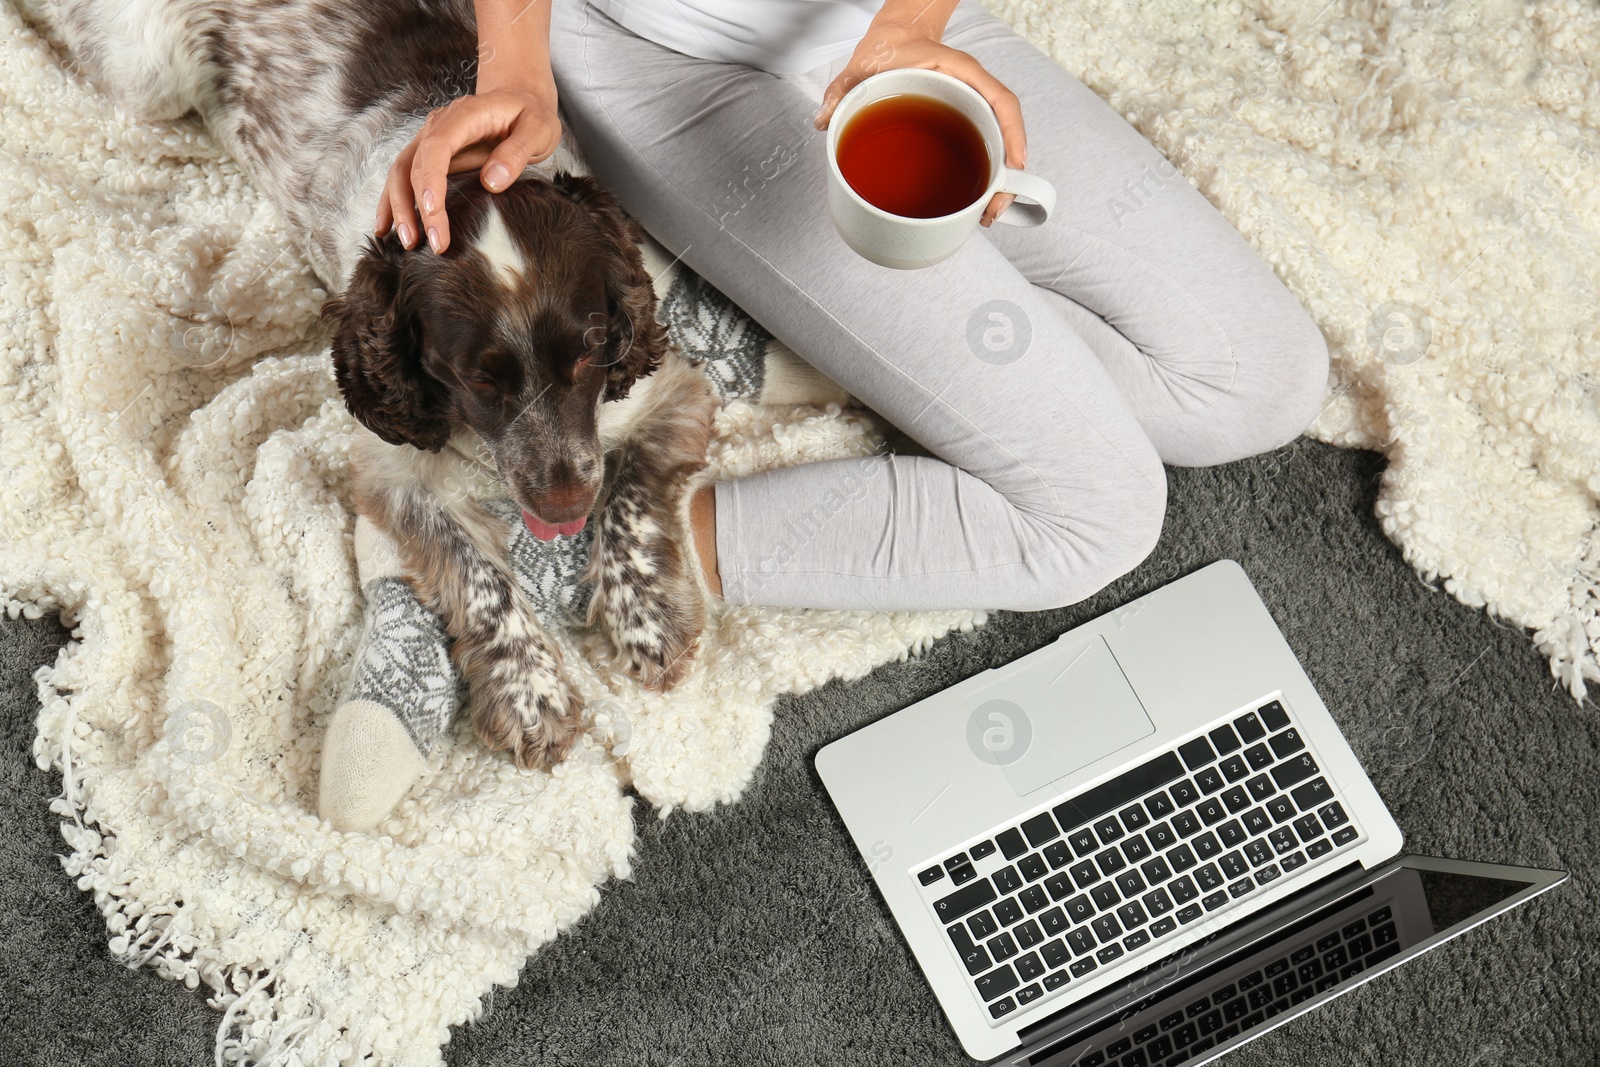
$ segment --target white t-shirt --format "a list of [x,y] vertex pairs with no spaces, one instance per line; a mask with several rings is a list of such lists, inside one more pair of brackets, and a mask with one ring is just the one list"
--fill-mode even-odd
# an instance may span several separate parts
[[593,6],[639,36],[688,55],[706,59],[745,64],[774,73],[797,74],[852,52],[883,0],[587,0]]

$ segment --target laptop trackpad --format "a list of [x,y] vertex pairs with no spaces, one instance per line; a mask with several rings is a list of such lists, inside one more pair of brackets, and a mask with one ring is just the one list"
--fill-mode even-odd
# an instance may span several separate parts
[[967,731],[968,746],[981,761],[1000,766],[1018,796],[1023,796],[1155,732],[1154,727],[1103,638],[1096,635],[1062,649],[1062,653],[1006,676],[973,695]]

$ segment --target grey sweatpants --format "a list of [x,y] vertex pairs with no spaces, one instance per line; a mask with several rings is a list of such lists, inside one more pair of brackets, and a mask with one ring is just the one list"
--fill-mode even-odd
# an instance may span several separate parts
[[1056,185],[1057,212],[1043,227],[981,227],[956,255],[931,268],[904,272],[871,264],[846,247],[824,205],[825,134],[810,125],[824,89],[844,58],[796,77],[692,57],[639,38],[580,0],[556,0],[551,48],[560,104],[594,174],[661,244],[730,297],[768,330],[929,453],[888,453],[788,467],[716,484],[716,547],[724,597],[729,603],[846,609],[1048,608],[1084,600],[1146,558],[1159,537],[1167,497],[1163,464],[1203,467],[1257,454],[1291,441],[1314,419],[1327,389],[1329,352],[1317,325],[1262,258],[1172,164],[1096,94],[973,0],[961,0],[943,41],[974,56],[1020,98],[1028,137],[1027,168]]

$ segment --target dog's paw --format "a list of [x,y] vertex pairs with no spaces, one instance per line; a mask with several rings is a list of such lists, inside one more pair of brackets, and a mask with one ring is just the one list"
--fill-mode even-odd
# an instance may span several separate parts
[[562,672],[559,652],[543,633],[533,633],[520,640],[500,640],[476,649],[464,669],[470,692],[473,724],[481,740],[490,750],[507,752],[518,766],[528,770],[551,766],[566,758],[582,729],[582,701]]
[[611,500],[598,531],[589,576],[594,591],[589,607],[589,624],[604,632],[612,645],[614,664],[647,688],[663,692],[678,683],[692,664],[706,620],[701,593],[686,568],[694,564],[684,551],[682,540],[669,536],[669,526],[624,498]]

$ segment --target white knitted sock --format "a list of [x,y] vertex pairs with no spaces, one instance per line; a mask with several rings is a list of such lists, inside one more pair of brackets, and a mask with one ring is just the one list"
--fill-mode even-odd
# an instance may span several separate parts
[[[363,517],[357,520],[355,542],[358,572],[366,602],[365,627],[344,696],[331,721],[324,741],[318,810],[339,830],[367,831],[384,818],[419,778],[436,739],[449,728],[466,694],[461,674],[449,655],[450,639],[440,617],[423,605],[404,579],[402,563],[393,540]],[[500,501],[485,503],[490,511],[515,527],[508,555],[524,592],[544,626],[556,630],[584,617],[590,590],[577,582],[588,560],[593,535],[589,526],[575,535],[540,541],[527,530],[515,505]]]

